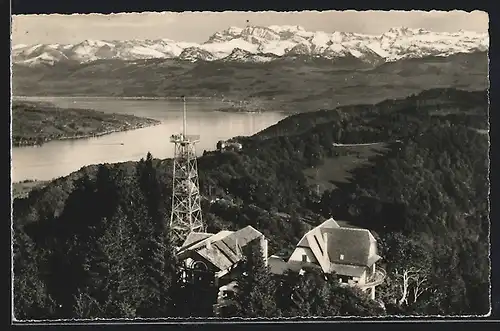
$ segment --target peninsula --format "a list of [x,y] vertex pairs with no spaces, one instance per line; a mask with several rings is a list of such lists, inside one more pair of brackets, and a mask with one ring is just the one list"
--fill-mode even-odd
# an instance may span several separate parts
[[67,109],[59,108],[52,104],[44,102],[18,101],[13,101],[12,108],[12,145],[16,147],[40,145],[49,141],[56,140],[89,138],[117,132],[131,130],[153,125],[158,125],[160,121],[148,118],[139,117],[132,115],[108,113],[87,109]]

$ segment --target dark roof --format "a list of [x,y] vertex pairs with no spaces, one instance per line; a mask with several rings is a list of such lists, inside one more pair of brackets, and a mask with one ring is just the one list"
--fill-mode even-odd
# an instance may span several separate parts
[[201,247],[207,244],[208,238],[213,242],[217,241],[220,239],[233,233],[232,231],[223,230],[215,234],[208,233],[192,232],[189,234],[184,243],[180,248],[177,253],[178,254],[184,253],[188,251],[196,251]]
[[210,233],[194,232],[190,232],[187,237],[182,246],[181,245],[181,250],[183,250],[189,246],[193,245],[203,240],[212,236],[214,235]]
[[219,251],[223,253],[228,259],[231,263],[235,263],[239,261],[240,258],[238,252],[232,249],[226,244],[224,240],[225,238],[222,239],[211,244],[213,245],[219,249]]
[[347,265],[343,264],[331,264],[331,270],[335,272],[339,275],[356,277],[360,277],[366,269],[366,267],[364,266]]
[[191,247],[186,244],[190,240],[191,233],[179,252],[183,252],[193,250],[220,270],[226,270],[234,265],[242,259],[241,248],[245,246],[250,242],[262,236],[262,234],[251,226],[248,226],[235,232],[223,231],[213,235],[209,234],[209,236],[194,243],[189,244]]
[[262,233],[261,233],[257,230],[251,226],[250,225],[243,228],[224,238],[225,242],[232,242],[230,243],[234,245],[234,248],[236,248],[236,241],[240,247],[246,246],[248,243],[262,236]]
[[[341,228],[332,228],[322,229],[322,233],[327,233],[327,248],[330,261],[333,264],[344,264],[368,266],[368,262],[371,240],[369,231],[364,229]],[[343,255],[343,259],[341,259],[341,255]]]
[[270,269],[270,272],[274,274],[281,274],[285,273],[285,271],[289,269],[289,266],[287,262],[281,258],[277,256],[270,256],[268,259],[268,265]]
[[317,264],[312,262],[293,261],[289,261],[287,262],[288,266],[288,269],[293,271],[297,272],[301,269],[311,268],[316,269],[321,269],[321,266]]
[[226,256],[217,246],[213,244],[200,246],[196,251],[198,254],[208,261],[219,270],[225,270],[231,267],[235,263],[231,259],[231,257]]

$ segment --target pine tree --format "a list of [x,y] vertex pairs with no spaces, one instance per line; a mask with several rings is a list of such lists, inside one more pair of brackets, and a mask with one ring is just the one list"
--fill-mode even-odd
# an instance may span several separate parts
[[321,317],[342,316],[373,316],[384,314],[383,309],[375,302],[369,299],[365,293],[361,293],[357,288],[345,287],[339,285],[338,278],[334,275],[326,275],[316,269],[309,269],[301,274],[289,274],[284,277],[284,283],[281,287],[281,293],[283,297],[288,296],[288,304],[285,297],[281,306],[284,315],[292,317],[323,316]]
[[341,286],[338,282],[338,280],[328,279],[328,287],[329,299],[326,303],[327,311],[330,316],[334,316],[338,315],[343,316],[379,316],[385,314],[384,310],[377,301],[371,300],[368,296],[368,294],[355,287],[351,287]]
[[238,285],[237,306],[237,315],[241,317],[277,317],[278,313],[278,309],[276,303],[276,284],[268,268],[265,264],[263,256],[263,252],[258,239],[245,246],[242,253],[245,257],[241,270],[243,271],[237,281]]
[[60,217],[56,218],[47,216],[46,219],[40,220],[52,233],[45,238],[40,238],[40,243],[48,253],[46,262],[42,266],[51,277],[43,279],[52,297],[57,303],[53,317],[62,318],[74,318],[75,299],[78,293],[79,289],[83,288],[88,280],[89,275],[85,267],[87,261],[91,259],[90,255],[96,225],[100,219],[99,212],[95,207],[95,183],[85,174],[84,176],[76,181],[74,190],[68,197],[63,211]]
[[14,268],[13,272],[14,282],[14,316],[17,320],[34,319],[41,319],[50,317],[53,313],[54,309],[54,302],[51,298],[45,285],[42,280],[38,264],[39,263],[37,253],[33,243],[29,237],[20,226],[14,226],[13,240]]
[[287,312],[288,315],[293,317],[300,316],[329,316],[333,315],[329,306],[329,290],[323,274],[317,270],[313,269],[311,270],[307,270],[304,274],[300,275],[293,280],[296,280],[288,285],[292,287],[291,299],[292,303]]
[[139,243],[141,260],[140,264],[144,271],[144,285],[148,293],[141,303],[138,312],[141,317],[166,317],[170,315],[172,304],[170,291],[176,276],[175,263],[175,257],[169,229],[159,182],[153,162],[152,154],[148,153],[146,160],[142,160],[138,163],[136,171],[136,182],[139,189],[137,190],[139,206],[137,211],[141,213],[142,217],[136,218],[138,226],[138,233],[142,239]]
[[[73,297],[72,318],[110,318],[131,317],[135,316],[133,303],[137,301],[131,293],[140,286],[134,286],[130,279],[138,279],[137,272],[137,254],[134,248],[131,231],[130,213],[125,212],[130,202],[124,199],[127,195],[128,188],[126,178],[122,171],[111,171],[107,165],[99,166],[96,181],[92,183],[87,177],[79,182],[73,194],[73,202],[66,205],[73,206],[64,216],[69,221],[79,221],[73,227],[74,253],[69,263],[81,269],[82,276],[78,282],[74,284],[77,288],[70,293]],[[80,211],[84,207],[86,212]]]
[[137,303],[143,296],[143,291],[140,281],[141,277],[137,266],[139,262],[136,245],[129,226],[129,221],[125,215],[119,207],[111,219],[103,218],[101,225],[102,233],[96,240],[89,266],[89,274],[91,275],[87,289],[81,293],[86,300],[91,302],[95,305],[91,312],[95,317],[118,318],[131,318],[136,317]]

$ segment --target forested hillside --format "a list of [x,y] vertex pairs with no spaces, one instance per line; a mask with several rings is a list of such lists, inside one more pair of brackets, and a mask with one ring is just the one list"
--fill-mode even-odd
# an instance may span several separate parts
[[[487,129],[488,102],[486,93],[440,89],[427,91],[401,100],[388,100],[376,105],[352,106],[293,116],[252,137],[239,137],[245,149],[239,153],[207,153],[199,159],[200,183],[204,199],[202,204],[204,219],[210,232],[253,225],[270,239],[269,253],[288,254],[310,226],[330,217],[372,230],[377,237],[388,277],[377,295],[385,306],[385,312],[354,290],[339,288],[334,281],[311,275],[301,280],[290,275],[276,280],[256,263],[247,263],[250,286],[245,287],[240,306],[233,314],[244,317],[243,311],[259,316],[291,316],[301,311],[310,315],[447,314],[486,314],[489,309],[488,135],[483,132]],[[171,160],[154,160],[149,154],[145,161],[111,165],[91,166],[34,191],[25,199],[17,199],[14,204],[15,250],[15,305],[17,318],[176,316],[210,316],[210,303],[192,295],[201,289],[182,288],[177,281],[175,263],[166,220],[169,214],[171,190]],[[291,288],[296,290],[294,303],[288,302]],[[190,300],[197,300],[198,308],[193,311]],[[253,300],[243,300],[245,294]]]

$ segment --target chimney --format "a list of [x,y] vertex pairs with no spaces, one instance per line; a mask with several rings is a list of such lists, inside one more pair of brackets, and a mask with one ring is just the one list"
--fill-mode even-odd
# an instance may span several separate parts
[[268,242],[266,238],[265,238],[263,234],[261,237],[261,245],[263,253],[263,257],[265,265],[267,266],[268,264]]
[[323,251],[324,251],[324,253],[323,260],[328,267],[326,268],[329,268],[328,271],[329,272],[330,267],[331,269],[331,262],[329,258],[328,251],[328,233],[326,230],[323,234],[323,239],[325,247]]

